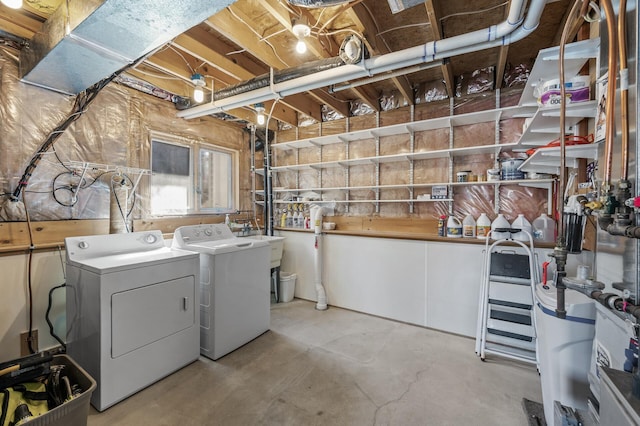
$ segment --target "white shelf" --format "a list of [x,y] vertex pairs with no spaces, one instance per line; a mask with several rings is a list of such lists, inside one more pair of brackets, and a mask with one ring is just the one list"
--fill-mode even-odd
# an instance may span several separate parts
[[274,204],[308,204],[331,203],[347,204],[364,203],[403,203],[426,202],[449,202],[454,200],[447,197],[447,199],[402,199],[383,199],[377,200],[373,199],[369,200],[328,200],[306,201],[296,201],[274,200]]
[[[555,47],[544,49],[539,52],[531,72],[528,79],[527,84],[521,96],[520,106],[537,106],[537,101],[534,92],[536,86],[545,81],[558,78],[559,70],[558,62],[559,56],[559,47]],[[600,44],[600,38],[595,38],[566,45],[564,66],[565,70],[565,79],[569,79],[577,74],[584,65],[589,59],[598,57]]]
[[[551,147],[547,148],[538,148],[518,169],[525,172],[534,172],[555,174],[556,175],[560,173],[560,147]],[[566,166],[572,168],[578,167],[578,159],[588,159],[593,160],[597,159],[599,144],[592,143],[592,144],[565,146],[565,154]]]
[[[554,106],[552,107],[540,107],[532,116],[532,121],[522,135],[514,149],[524,148],[534,146],[541,146],[559,138],[560,132],[559,124],[560,106]],[[568,104],[566,107],[565,123],[566,127],[566,132],[571,133],[571,128],[583,119],[595,117],[597,104],[596,100],[587,102]]]
[[405,153],[382,156],[376,156],[350,159],[322,162],[291,165],[272,167],[272,172],[298,171],[303,170],[332,168],[339,167],[348,167],[358,165],[368,165],[403,161],[431,159],[470,155],[485,154],[490,153],[497,154],[502,150],[509,150],[517,147],[518,143],[510,143],[506,144],[495,144],[489,145],[438,150],[410,153]]
[[490,110],[443,117],[413,122],[368,129],[333,135],[321,136],[293,141],[274,144],[270,145],[274,149],[292,149],[314,147],[340,143],[371,139],[378,137],[393,136],[443,128],[481,123],[516,117],[523,112],[521,107],[509,107],[507,108]]

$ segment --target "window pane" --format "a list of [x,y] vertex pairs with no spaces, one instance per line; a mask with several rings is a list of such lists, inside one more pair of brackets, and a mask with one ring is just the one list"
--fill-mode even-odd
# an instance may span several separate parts
[[152,162],[151,167],[153,174],[151,178],[151,210],[153,214],[184,214],[189,211],[191,195],[192,182],[190,156],[190,148],[183,146],[156,141],[152,141]]
[[233,201],[232,155],[224,152],[204,149],[200,149],[200,183],[199,187],[200,203],[200,208],[219,212],[226,211],[234,210]]

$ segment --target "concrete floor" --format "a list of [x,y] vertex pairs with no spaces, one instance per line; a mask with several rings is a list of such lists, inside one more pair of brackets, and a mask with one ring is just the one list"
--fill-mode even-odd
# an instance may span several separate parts
[[271,330],[243,347],[214,362],[204,357],[100,414],[91,407],[88,426],[112,425],[174,425],[178,426],[197,425],[472,425],[528,425],[521,399],[542,401],[539,377],[535,367],[491,355],[484,363],[475,355],[475,341],[471,339],[395,322],[333,307],[324,312],[316,311],[312,302],[295,299],[289,303],[272,305]]

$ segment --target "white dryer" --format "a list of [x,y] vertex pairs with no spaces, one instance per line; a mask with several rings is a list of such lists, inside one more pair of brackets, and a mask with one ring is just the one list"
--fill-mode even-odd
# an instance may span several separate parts
[[66,305],[67,315],[67,353],[96,380],[97,385],[90,402],[99,411],[103,410],[197,359],[199,355],[199,319],[196,314],[199,303],[199,254],[167,247],[160,231],[65,238],[67,265]]
[[215,360],[249,342],[268,330],[270,325],[270,246],[269,241],[235,237],[226,224],[205,224],[181,227],[175,230],[172,247],[200,252],[200,298],[201,302],[200,313],[200,338],[201,354]]

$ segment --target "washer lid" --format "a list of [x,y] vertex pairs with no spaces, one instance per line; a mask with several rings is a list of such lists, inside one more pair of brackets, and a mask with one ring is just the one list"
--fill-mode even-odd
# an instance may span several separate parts
[[[594,300],[579,292],[568,288],[565,292],[565,309],[567,313],[567,319],[572,319],[580,321],[595,321],[596,313]],[[548,289],[546,289],[540,284],[536,284],[535,291],[536,301],[544,313],[555,316],[555,311],[557,307],[557,288],[549,281]]]
[[260,240],[248,238],[239,238],[236,237],[223,240],[200,241],[185,245],[184,248],[188,250],[198,251],[202,253],[219,254],[228,253],[268,246],[271,244],[266,240]]

